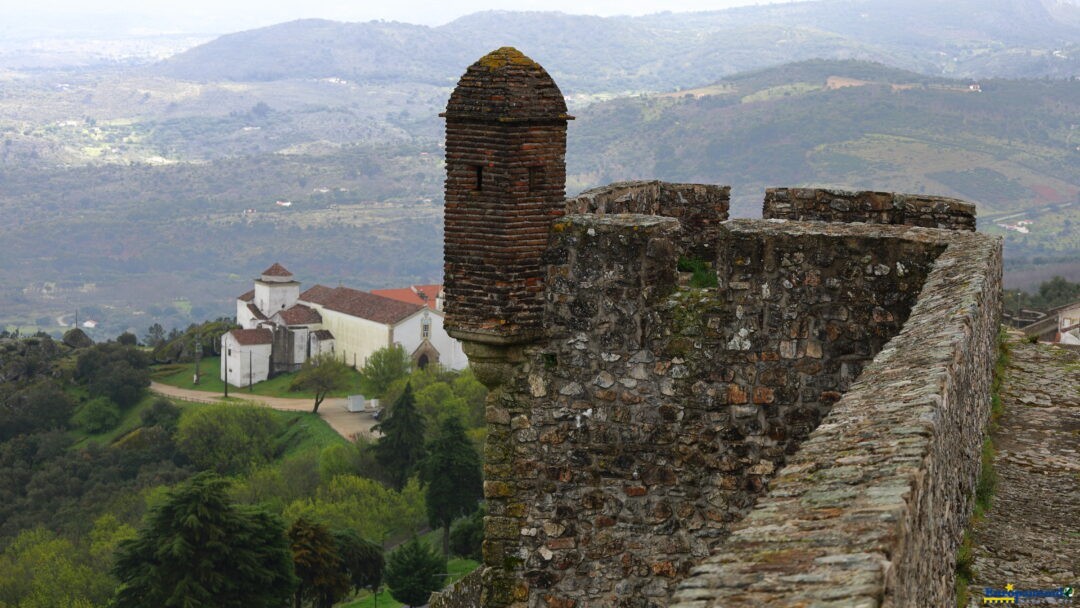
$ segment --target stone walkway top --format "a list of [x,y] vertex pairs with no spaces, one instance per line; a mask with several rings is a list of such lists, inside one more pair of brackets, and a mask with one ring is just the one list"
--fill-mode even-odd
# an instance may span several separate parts
[[984,588],[1004,589],[1011,584],[1018,590],[1052,589],[1080,584],[1080,355],[1048,344],[1029,344],[1018,334],[1010,333],[1011,360],[1001,391],[1004,411],[993,437],[996,450],[994,465],[998,480],[989,511],[974,531],[974,582],[970,587],[970,607],[983,606]]

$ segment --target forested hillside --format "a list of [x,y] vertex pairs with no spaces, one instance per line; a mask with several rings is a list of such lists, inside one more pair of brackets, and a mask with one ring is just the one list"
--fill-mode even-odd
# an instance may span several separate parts
[[[383,578],[383,553],[414,535],[448,520],[427,517],[429,501],[453,519],[476,512],[480,490],[480,454],[471,438],[481,437],[485,389],[468,371],[410,370],[404,351],[390,351],[397,363],[361,372],[361,382],[379,379],[377,394],[391,404],[384,421],[410,410],[414,423],[407,431],[419,462],[405,463],[380,455],[379,441],[343,439],[314,414],[278,411],[241,402],[202,404],[169,401],[146,391],[152,376],[173,374],[172,366],[153,368],[150,352],[137,346],[135,335],[123,334],[115,341],[93,344],[78,330],[70,330],[62,342],[43,335],[19,338],[0,331],[0,606],[36,608],[164,605],[174,587],[188,599],[239,606],[326,605],[393,581],[391,567]],[[469,462],[474,483],[462,487],[467,504],[452,506],[420,483],[428,446],[450,445],[431,460]],[[439,572],[447,572],[449,554],[475,558],[479,549],[474,519],[463,520],[448,553],[430,552]],[[228,555],[206,550],[206,533],[229,548]],[[472,560],[451,560],[459,575],[475,566]],[[200,516],[178,522],[173,515],[193,512]],[[204,355],[214,354],[212,340],[203,340]],[[186,337],[211,328],[212,324],[194,328]],[[438,444],[450,433],[457,442]],[[157,552],[165,544],[174,550]]]

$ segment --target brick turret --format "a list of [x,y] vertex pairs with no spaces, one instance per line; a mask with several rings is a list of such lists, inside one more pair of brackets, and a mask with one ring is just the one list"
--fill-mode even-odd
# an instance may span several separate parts
[[563,213],[565,194],[565,152],[568,115],[563,95],[545,69],[514,48],[506,47],[493,51],[468,68],[457,85],[442,116],[446,118],[445,253],[446,326],[452,336],[468,341],[506,345],[526,342],[540,334],[542,319],[542,256],[552,221]]

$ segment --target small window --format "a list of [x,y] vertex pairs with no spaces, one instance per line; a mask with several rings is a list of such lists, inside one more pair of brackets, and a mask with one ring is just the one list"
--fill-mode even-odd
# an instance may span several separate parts
[[540,166],[528,167],[528,188],[530,192],[535,192],[540,190],[544,182],[544,168]]
[[482,191],[483,175],[483,165],[472,165],[471,169],[473,176],[473,191]]
[[422,320],[422,339],[429,339],[430,337],[431,323],[430,319],[426,318]]

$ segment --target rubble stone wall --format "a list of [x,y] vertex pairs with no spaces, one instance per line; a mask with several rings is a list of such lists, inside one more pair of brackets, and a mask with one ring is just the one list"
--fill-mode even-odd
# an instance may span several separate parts
[[821,188],[768,188],[766,192],[763,208],[763,218],[768,219],[779,219],[896,224],[973,231],[976,227],[975,205],[956,199],[923,195],[868,191],[851,191]]
[[679,222],[655,215],[568,215],[554,223],[547,255],[545,339],[525,348],[488,412],[486,565],[503,571],[504,581],[483,606],[666,606],[676,583],[704,560],[768,488],[770,478],[811,432],[861,370],[901,328],[943,244],[892,238],[905,228],[807,223],[734,220],[722,225],[717,250],[718,288],[678,288],[675,267],[681,254]]
[[773,480],[767,494],[705,563],[680,585],[673,605],[679,608],[815,606],[943,606],[953,604],[954,556],[970,511],[980,460],[980,447],[990,407],[990,385],[1000,317],[1001,240],[968,233],[947,234],[913,229],[901,237],[911,241],[948,243],[926,280],[923,290],[900,334],[887,344]]
[[477,569],[456,582],[446,590],[433,593],[428,602],[428,608],[478,608],[482,582],[482,570]]
[[710,260],[715,254],[710,248],[716,243],[722,221],[727,220],[730,203],[730,186],[671,183],[653,180],[643,181],[619,182],[586,191],[566,201],[565,214],[623,214],[628,213],[671,217],[680,220],[680,232],[679,245],[691,256]]

